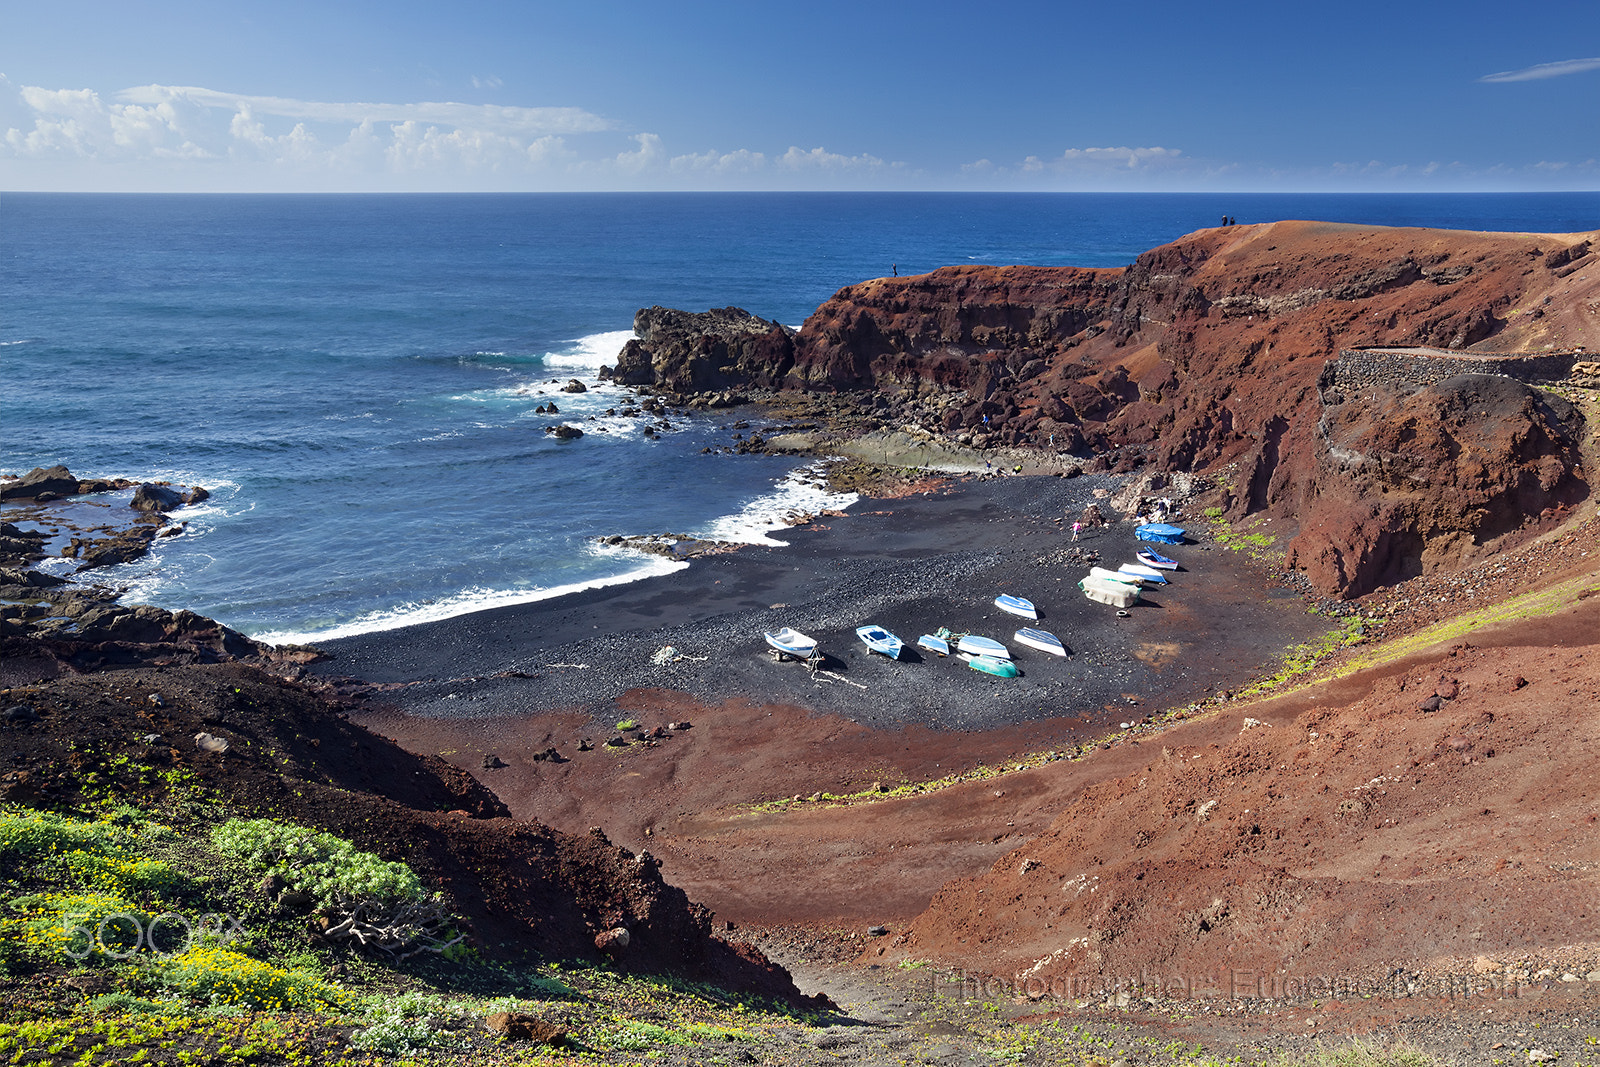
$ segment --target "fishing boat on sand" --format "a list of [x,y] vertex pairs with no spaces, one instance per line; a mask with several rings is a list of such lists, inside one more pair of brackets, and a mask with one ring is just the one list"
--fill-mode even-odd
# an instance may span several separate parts
[[775,657],[781,660],[790,658],[802,660],[809,660],[816,654],[817,640],[792,628],[785,627],[777,631],[763,633],[764,637]]
[[1150,549],[1140,549],[1136,554],[1136,558],[1139,563],[1161,570],[1176,570],[1180,568],[1177,561],[1164,556]]
[[950,652],[950,647],[948,642],[945,638],[928,634],[923,634],[917,640],[917,647],[940,656],[948,656]]
[[1008,659],[980,655],[967,657],[968,665],[975,670],[1002,678],[1016,678],[1020,672],[1016,665]]
[[1118,582],[1136,587],[1142,587],[1144,579],[1138,576],[1098,566],[1092,566],[1088,576],[1107,581]]
[[1139,601],[1139,590],[1128,584],[1096,578],[1091,576],[1077,583],[1088,599],[1122,609],[1126,608]]
[[1135,538],[1141,541],[1169,544],[1183,544],[1186,532],[1184,528],[1165,523],[1149,523],[1135,527]]
[[857,628],[856,632],[859,639],[868,647],[869,651],[881,653],[891,659],[899,659],[903,648],[903,643],[901,639],[886,629],[876,624],[868,624]]
[[1155,582],[1161,584],[1170,584],[1168,578],[1158,569],[1141,564],[1125,564],[1119,566],[1118,571],[1139,578],[1147,582]]
[[1015,632],[1015,640],[1020,644],[1055,655],[1065,657],[1067,653],[1064,645],[1059,638],[1049,632],[1033,628],[1023,628]]
[[1038,614],[1034,604],[1029,600],[1007,594],[1003,594],[996,597],[994,603],[1003,611],[1029,619],[1038,619]]
[[1005,659],[1010,659],[1010,652],[1003,644],[996,640],[981,636],[968,634],[960,637],[957,643],[957,648],[960,653],[969,656],[987,656],[992,658]]

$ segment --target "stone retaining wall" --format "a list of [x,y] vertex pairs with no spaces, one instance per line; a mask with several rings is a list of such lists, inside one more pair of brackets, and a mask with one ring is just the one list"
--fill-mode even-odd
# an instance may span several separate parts
[[1403,348],[1367,348],[1344,350],[1325,367],[1319,383],[1322,388],[1357,390],[1374,385],[1418,389],[1459,374],[1470,373],[1501,375],[1530,384],[1566,381],[1572,373],[1574,365],[1587,357],[1582,350],[1533,354],[1510,354],[1506,355],[1457,353],[1439,349],[1407,347]]

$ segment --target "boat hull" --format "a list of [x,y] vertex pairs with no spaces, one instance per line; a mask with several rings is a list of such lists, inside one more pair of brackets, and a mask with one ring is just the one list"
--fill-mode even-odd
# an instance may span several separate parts
[[1169,584],[1169,579],[1157,569],[1139,564],[1123,564],[1119,566],[1119,572],[1135,577],[1147,582],[1154,582],[1160,584]]
[[903,642],[896,636],[882,627],[874,625],[868,625],[857,628],[857,636],[868,648],[871,652],[877,652],[891,659],[899,659],[903,649]]
[[1038,613],[1033,603],[1027,599],[1013,596],[1007,594],[1003,594],[995,598],[994,604],[1004,611],[1022,617],[1030,619],[1038,619]]
[[970,656],[985,656],[1002,659],[1010,659],[1010,653],[1002,643],[992,639],[975,635],[968,635],[959,639],[957,647],[961,653]]
[[1008,659],[1004,659],[988,656],[973,656],[968,659],[968,665],[975,670],[998,677],[1007,678],[1016,678],[1020,673],[1017,667]]
[[1138,588],[1142,586],[1144,579],[1138,576],[1120,571],[1113,571],[1107,568],[1097,566],[1090,569],[1089,577],[1100,580],[1126,584]]
[[809,636],[789,628],[765,633],[764,637],[769,646],[776,652],[799,659],[808,659],[816,653],[817,641]]
[[1183,528],[1163,523],[1154,523],[1138,526],[1135,530],[1135,538],[1141,541],[1169,544],[1180,544],[1184,542],[1186,532]]
[[1080,588],[1088,599],[1119,608],[1126,608],[1138,602],[1140,594],[1138,590],[1129,585],[1092,578],[1086,578],[1078,583]]
[[1136,559],[1144,565],[1163,570],[1176,570],[1180,567],[1177,561],[1150,550],[1142,550],[1136,553]]
[[930,635],[921,635],[917,641],[918,647],[941,656],[948,656],[950,652],[949,644],[945,639]]
[[1063,657],[1067,655],[1064,644],[1054,635],[1048,632],[1032,628],[1022,628],[1015,633],[1015,639],[1018,643],[1047,653]]

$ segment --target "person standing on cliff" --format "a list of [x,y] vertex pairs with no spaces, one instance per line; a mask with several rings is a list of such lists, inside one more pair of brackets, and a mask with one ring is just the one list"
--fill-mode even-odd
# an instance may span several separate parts
[[897,264],[892,264],[892,270],[893,276],[898,276]]

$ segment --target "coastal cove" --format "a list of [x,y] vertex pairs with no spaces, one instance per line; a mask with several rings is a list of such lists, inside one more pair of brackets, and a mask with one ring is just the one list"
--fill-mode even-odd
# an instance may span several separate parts
[[[212,499],[177,515],[185,535],[163,540],[147,560],[101,572],[132,601],[194,610],[252,635],[289,643],[392,628],[660,572],[661,561],[598,544],[597,538],[670,532],[757,542],[789,517],[840,503],[791,472],[810,459],[718,454],[739,444],[738,414],[719,412],[626,417],[627,391],[597,380],[598,368],[615,362],[639,307],[737,307],[797,327],[839,288],[882,276],[915,274],[952,264],[1127,265],[1144,251],[1231,215],[1243,224],[1291,218],[1476,230],[1569,231],[1594,225],[1597,195],[1062,195],[848,194],[449,196],[86,196],[6,193],[4,370],[6,426],[0,468],[16,472],[63,463],[83,475],[165,480],[209,488]],[[557,440],[545,431],[564,423],[586,430],[582,440]],[[576,377],[586,393],[561,391]]]
[[[4,341],[8,426],[0,487],[0,866],[0,1052],[54,1025],[73,1059],[124,1018],[184,1020],[186,1049],[249,1046],[229,1063],[543,1063],[572,1052],[602,1064],[945,1065],[981,1062],[1290,1067],[1588,1063],[1600,1042],[1599,831],[1593,772],[1600,746],[1600,194],[1540,197],[1002,197],[28,198],[22,334]],[[154,927],[185,910],[237,917],[248,943],[167,952]],[[77,947],[125,918],[139,926],[132,954]],[[69,215],[61,264],[45,270],[47,237]],[[1136,237],[1204,209],[1214,214],[1165,237]],[[260,1027],[297,1028],[285,1052]]]

